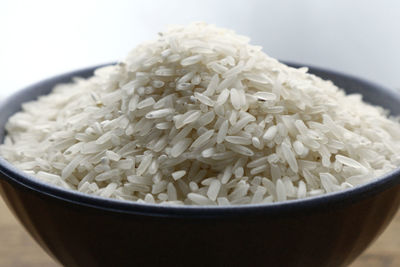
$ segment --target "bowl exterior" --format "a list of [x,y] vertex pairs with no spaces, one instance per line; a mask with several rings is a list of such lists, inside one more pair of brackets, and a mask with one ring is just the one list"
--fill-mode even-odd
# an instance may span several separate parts
[[400,205],[400,186],[398,185],[383,192],[345,206],[300,212],[296,211],[292,214],[283,216],[258,213],[254,215],[225,218],[177,218],[148,216],[141,214],[127,214],[77,205],[33,191],[20,185],[0,179],[1,194],[9,207],[35,240],[54,258],[65,266],[255,266],[347,266],[385,229]]

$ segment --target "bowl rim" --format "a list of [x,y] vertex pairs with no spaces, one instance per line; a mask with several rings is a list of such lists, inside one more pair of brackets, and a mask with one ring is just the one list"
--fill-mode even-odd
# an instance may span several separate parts
[[[356,203],[386,190],[400,183],[400,167],[368,183],[341,191],[300,199],[291,200],[275,203],[249,204],[242,205],[218,206],[167,205],[144,203],[126,200],[119,200],[86,194],[75,190],[65,189],[45,182],[25,173],[17,168],[0,156],[0,171],[3,175],[2,178],[10,183],[63,202],[73,205],[84,206],[101,210],[119,213],[142,215],[156,217],[193,218],[218,218],[248,216],[281,214],[289,216],[295,213],[307,214],[308,212],[318,210],[322,211],[337,208]],[[53,86],[63,80],[79,76],[83,73],[89,73],[100,67],[113,64],[114,62],[80,69],[51,77],[33,84],[11,95],[0,103],[0,112],[5,111],[11,106],[13,102],[17,102],[19,107],[23,102],[19,99],[28,93],[33,92],[39,87],[45,85]],[[372,87],[400,101],[400,93],[393,90],[361,78],[328,69],[305,64],[301,64],[283,61],[293,67],[307,67],[311,70],[322,72],[348,79],[365,86]],[[3,126],[0,130],[5,131]]]

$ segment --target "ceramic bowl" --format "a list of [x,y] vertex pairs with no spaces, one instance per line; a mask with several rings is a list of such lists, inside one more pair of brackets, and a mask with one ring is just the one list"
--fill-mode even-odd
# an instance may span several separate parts
[[[398,209],[400,202],[400,173],[398,169],[373,182],[348,190],[305,199],[272,204],[218,207],[164,206],[106,199],[63,189],[45,183],[25,174],[0,157],[0,193],[8,206],[30,234],[50,256],[65,266],[270,266],[344,266],[349,264],[371,244],[387,226]],[[361,93],[366,101],[385,107],[395,115],[400,115],[400,95],[389,89],[362,79],[316,67],[310,67],[310,72],[330,80],[350,93]],[[87,77],[91,75],[97,66],[57,76],[32,85],[3,101],[0,107],[0,141],[5,137],[4,127],[9,117],[20,109],[22,103],[49,93],[55,84],[68,82],[74,76]]]

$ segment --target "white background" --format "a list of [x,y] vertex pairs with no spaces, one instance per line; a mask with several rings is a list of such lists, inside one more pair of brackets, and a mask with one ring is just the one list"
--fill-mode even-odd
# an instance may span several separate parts
[[163,31],[168,24],[184,24],[194,21],[204,21],[233,29],[238,33],[250,36],[254,44],[262,45],[267,54],[281,59],[322,66],[357,75],[390,87],[400,87],[400,1],[326,1],[310,1],[215,0],[115,1],[8,1],[0,0],[0,96],[5,96],[38,80],[60,73],[79,68],[120,59],[137,44],[145,40],[155,38],[158,31]]

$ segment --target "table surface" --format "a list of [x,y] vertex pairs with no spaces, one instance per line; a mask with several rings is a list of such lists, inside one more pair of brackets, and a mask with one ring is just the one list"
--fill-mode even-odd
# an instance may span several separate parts
[[[0,266],[11,267],[33,267],[38,266],[43,267],[58,266],[58,264],[52,259],[37,245],[11,213],[6,206],[3,200],[0,199]],[[371,247],[352,264],[351,267],[394,267],[400,266],[400,212],[398,212],[396,217],[386,230]]]

